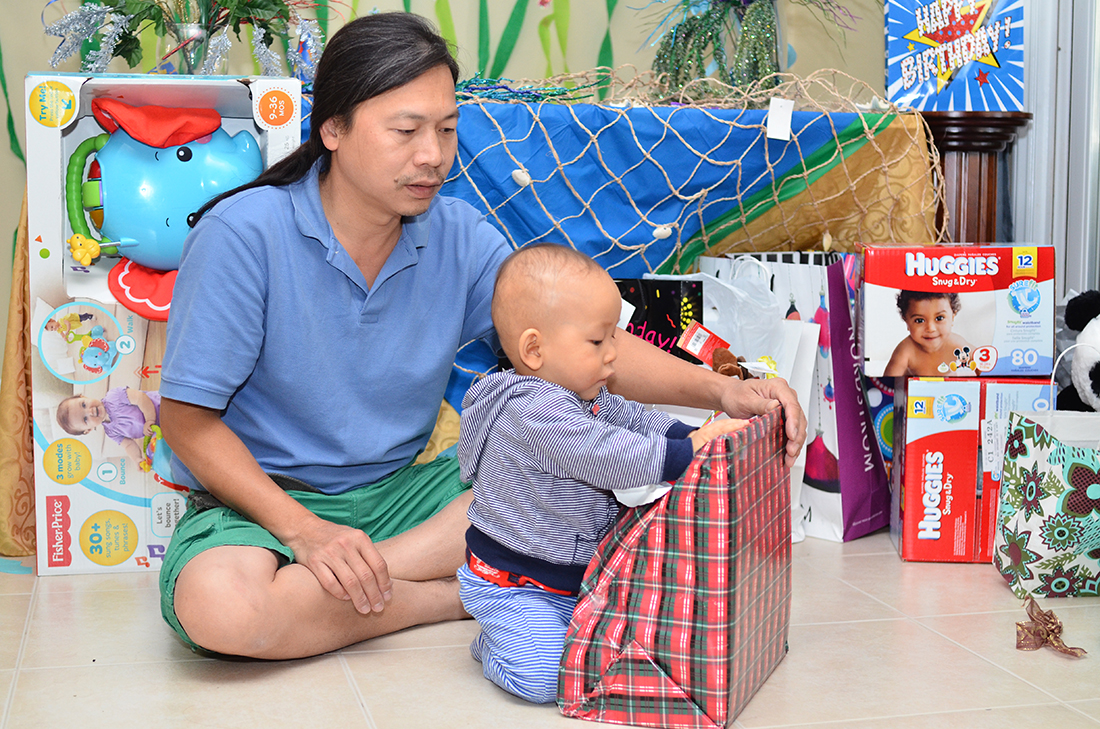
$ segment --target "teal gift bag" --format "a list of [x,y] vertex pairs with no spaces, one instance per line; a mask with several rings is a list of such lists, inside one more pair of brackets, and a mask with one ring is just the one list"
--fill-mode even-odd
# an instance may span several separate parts
[[994,563],[1017,597],[1024,598],[1029,594],[1042,597],[1093,596],[1100,594],[1100,423],[1100,414],[1063,411],[1010,413],[1005,450],[1003,477],[994,547]]

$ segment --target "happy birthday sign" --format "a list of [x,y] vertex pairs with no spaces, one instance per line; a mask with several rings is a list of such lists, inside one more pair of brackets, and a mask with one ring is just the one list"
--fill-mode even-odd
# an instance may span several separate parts
[[895,103],[922,110],[997,111],[1018,111],[1023,109],[1023,0],[888,0],[886,7],[887,97]]

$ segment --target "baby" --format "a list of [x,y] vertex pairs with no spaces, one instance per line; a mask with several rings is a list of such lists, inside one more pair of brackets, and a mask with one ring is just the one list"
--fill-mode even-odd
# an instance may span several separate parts
[[459,569],[460,595],[465,609],[479,622],[481,631],[470,647],[488,679],[515,695],[536,703],[554,702],[565,636],[585,568],[621,510],[611,489],[637,489],[678,478],[705,442],[744,426],[745,420],[718,420],[696,430],[665,414],[609,393],[606,384],[613,377],[617,338],[631,336],[617,329],[622,299],[612,278],[589,257],[561,245],[540,244],[515,251],[499,268],[492,305],[492,317],[503,348],[515,369],[494,374],[475,383],[464,398],[458,449],[462,480],[472,482],[473,500],[468,512],[467,563]]
[[102,400],[75,395],[62,400],[57,409],[57,421],[66,432],[75,435],[83,435],[91,432],[102,425],[106,435],[123,447],[127,455],[139,464],[144,458],[143,438],[152,433],[152,425],[159,425],[160,394],[156,391],[142,391],[122,386],[108,391]]
[[897,306],[910,334],[896,346],[884,371],[884,376],[919,376],[974,375],[975,371],[971,367],[971,347],[963,338],[952,331],[955,315],[961,310],[958,293],[902,291],[897,294]]
[[46,331],[57,332],[63,337],[68,338],[69,332],[73,332],[85,322],[93,319],[93,314],[89,313],[80,314],[75,312],[60,316],[56,319],[48,319],[45,325]]

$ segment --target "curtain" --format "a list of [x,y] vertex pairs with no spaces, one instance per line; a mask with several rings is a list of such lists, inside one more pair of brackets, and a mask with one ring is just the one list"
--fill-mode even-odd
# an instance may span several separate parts
[[0,381],[0,556],[25,556],[35,554],[35,534],[34,471],[32,442],[30,352],[30,329],[28,253],[27,199],[25,192],[23,200],[13,265],[8,324],[5,344],[2,377]]

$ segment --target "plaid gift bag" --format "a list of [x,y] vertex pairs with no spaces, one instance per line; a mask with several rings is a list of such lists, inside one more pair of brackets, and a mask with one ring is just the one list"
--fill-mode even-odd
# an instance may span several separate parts
[[1015,594],[1022,599],[1029,594],[1042,597],[1093,596],[1100,594],[1100,449],[1100,414],[1052,410],[1044,413],[1010,413],[994,546],[994,563]]
[[567,636],[559,683],[559,706],[564,714],[589,720],[656,727],[725,727],[731,723],[785,655],[790,612],[790,498],[782,416],[778,410],[753,419],[746,428],[704,446],[669,494],[651,504],[628,511],[601,544],[586,573]]

